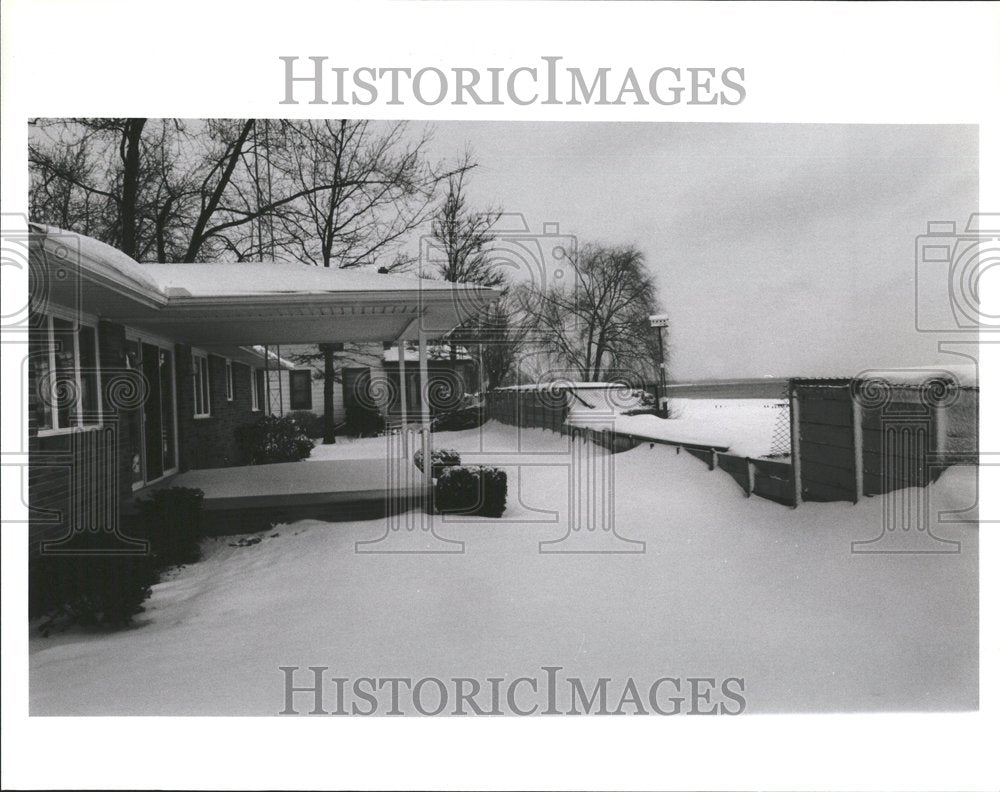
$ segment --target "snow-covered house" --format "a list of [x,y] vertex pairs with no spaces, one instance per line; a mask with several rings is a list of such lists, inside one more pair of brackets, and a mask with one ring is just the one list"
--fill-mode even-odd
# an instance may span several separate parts
[[[421,352],[411,365],[404,355],[403,374],[428,381],[428,338],[439,338],[497,297],[490,289],[364,271],[331,269],[286,263],[142,264],[94,239],[50,227],[32,226],[29,241],[31,329],[27,372],[30,521],[32,528],[58,534],[70,528],[96,527],[138,492],[188,469],[240,464],[234,433],[238,426],[257,420],[268,407],[267,379],[277,372],[290,373],[285,350],[294,345],[325,343],[403,345],[414,341]],[[430,412],[404,400],[400,407],[429,426]]]
[[[418,413],[423,401],[419,381],[419,350],[412,344],[406,344],[402,376],[399,363],[399,346],[391,343],[363,342],[336,345],[334,355],[333,413],[336,425],[349,424],[354,409],[368,410],[375,409],[384,414],[398,417],[402,408],[401,380],[405,379],[407,384],[407,404],[413,414]],[[304,410],[322,416],[324,401],[324,364],[318,344],[281,346],[267,350],[287,363],[269,374],[269,409],[276,414]],[[480,391],[478,365],[468,350],[460,346],[429,344],[427,348],[428,381],[431,394],[429,405],[432,415],[454,404],[466,394]]]

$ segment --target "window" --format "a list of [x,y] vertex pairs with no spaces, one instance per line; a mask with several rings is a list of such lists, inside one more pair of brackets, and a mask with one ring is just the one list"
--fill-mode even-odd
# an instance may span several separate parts
[[251,393],[252,397],[252,411],[258,411],[262,410],[265,403],[265,373],[263,369],[252,369]]
[[101,424],[100,381],[97,335],[94,327],[52,316],[45,318],[37,333],[31,338],[31,359],[35,379],[36,397],[35,415],[37,428],[41,431],[69,430]]
[[227,359],[225,363],[226,385],[226,397],[227,401],[233,401],[234,397],[233,372],[232,361]]
[[210,415],[210,384],[208,358],[204,355],[194,353],[193,358],[194,411],[194,417],[206,417]]
[[311,370],[298,370],[289,372],[290,408],[293,410],[312,410],[312,397],[311,374]]

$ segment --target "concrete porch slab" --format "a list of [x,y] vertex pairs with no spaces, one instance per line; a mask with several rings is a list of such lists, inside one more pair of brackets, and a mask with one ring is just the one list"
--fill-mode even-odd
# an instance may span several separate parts
[[349,505],[397,500],[408,494],[415,500],[423,496],[422,474],[410,460],[399,460],[390,480],[390,472],[385,458],[321,460],[248,466],[191,470],[177,475],[158,486],[198,488],[204,492],[204,506],[207,511],[224,511],[260,508],[264,509],[339,504]]

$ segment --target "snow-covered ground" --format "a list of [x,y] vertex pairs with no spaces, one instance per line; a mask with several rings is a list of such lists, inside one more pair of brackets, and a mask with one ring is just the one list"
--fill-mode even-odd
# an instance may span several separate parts
[[[356,554],[355,542],[380,536],[383,521],[328,523],[306,521],[276,527],[255,544],[243,547],[231,536],[206,541],[204,561],[171,573],[156,588],[136,628],[111,635],[65,634],[31,640],[31,714],[275,714],[284,706],[283,666],[329,665],[331,677],[538,677],[541,666],[558,665],[584,680],[631,677],[647,684],[658,677],[744,677],[748,712],[974,709],[977,698],[977,531],[973,525],[938,528],[938,535],[962,541],[962,552],[950,555],[851,555],[851,542],[879,534],[883,502],[875,498],[852,504],[806,504],[795,510],[744,495],[729,476],[669,447],[644,445],[614,457],[618,532],[646,542],[645,554],[539,554],[538,541],[560,538],[566,531],[567,439],[547,432],[490,424],[482,430],[436,434],[434,443],[463,451],[463,461],[503,463],[511,474],[510,509],[501,520],[435,523],[439,534],[466,542],[464,555]],[[974,500],[975,470],[954,468],[930,489],[935,508],[967,508]],[[319,448],[320,454],[379,454],[383,439]]]

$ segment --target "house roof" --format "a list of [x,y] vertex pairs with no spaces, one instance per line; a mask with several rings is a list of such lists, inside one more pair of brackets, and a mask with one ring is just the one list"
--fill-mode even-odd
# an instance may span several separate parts
[[237,346],[267,343],[307,343],[349,341],[393,341],[416,338],[419,331],[440,336],[473,316],[499,297],[499,292],[485,287],[381,274],[366,270],[323,268],[305,264],[272,262],[200,264],[141,264],[112,247],[88,237],[47,226],[32,225],[31,252],[41,294],[32,297],[37,306],[40,299],[138,327],[146,327],[186,343]]

